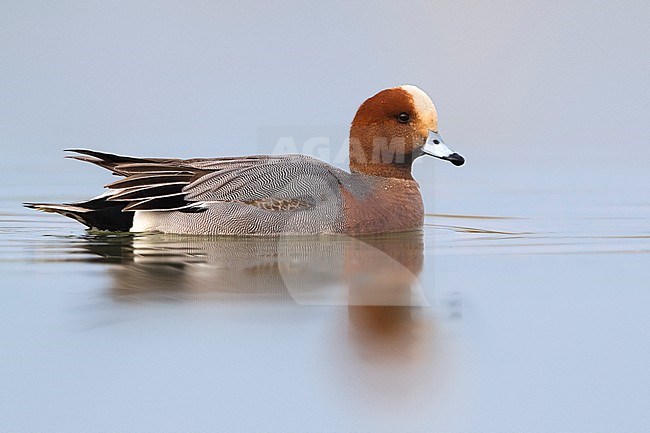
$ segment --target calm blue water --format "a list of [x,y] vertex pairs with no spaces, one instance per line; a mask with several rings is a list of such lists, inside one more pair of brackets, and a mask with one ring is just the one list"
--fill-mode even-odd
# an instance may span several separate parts
[[[423,233],[377,237],[361,240],[348,238],[268,239],[207,238],[154,235],[103,235],[88,233],[73,221],[20,208],[21,201],[81,199],[96,192],[111,177],[80,163],[52,161],[37,167],[7,167],[0,202],[0,430],[10,432],[58,431],[73,432],[106,431],[170,432],[187,431],[241,431],[578,432],[644,431],[648,427],[650,315],[649,265],[650,239],[650,194],[644,167],[547,165],[524,163],[497,172],[490,157],[478,155],[460,170],[429,159],[415,167],[429,212]],[[56,177],[51,171],[65,167]]]

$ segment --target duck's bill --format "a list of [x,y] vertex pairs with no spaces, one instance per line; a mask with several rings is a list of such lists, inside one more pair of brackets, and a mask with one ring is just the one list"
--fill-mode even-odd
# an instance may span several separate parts
[[460,166],[464,164],[465,160],[462,156],[456,153],[447,147],[438,133],[434,131],[429,131],[427,139],[422,149],[425,154],[449,161],[456,166]]

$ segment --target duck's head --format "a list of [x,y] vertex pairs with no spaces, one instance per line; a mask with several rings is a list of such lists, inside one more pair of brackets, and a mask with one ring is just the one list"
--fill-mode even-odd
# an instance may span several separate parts
[[428,155],[449,161],[458,167],[464,163],[464,158],[447,147],[438,132],[436,108],[428,95],[416,86],[410,84],[383,90],[366,100],[359,108],[352,122],[350,134],[350,167],[353,172],[359,172],[379,176],[411,179],[411,166],[414,159],[422,155]]

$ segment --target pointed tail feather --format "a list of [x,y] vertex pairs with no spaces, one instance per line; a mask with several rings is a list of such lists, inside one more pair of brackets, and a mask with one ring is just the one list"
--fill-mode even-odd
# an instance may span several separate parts
[[129,231],[133,223],[133,212],[121,212],[127,203],[107,201],[106,197],[101,196],[85,202],[62,204],[36,203],[24,203],[25,207],[51,213],[57,213],[76,220],[87,226],[91,229],[122,232]]

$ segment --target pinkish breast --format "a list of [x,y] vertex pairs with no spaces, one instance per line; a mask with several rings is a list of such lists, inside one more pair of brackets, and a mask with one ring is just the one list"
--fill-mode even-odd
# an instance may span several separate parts
[[390,178],[377,178],[368,192],[361,197],[351,192],[342,185],[341,190],[343,198],[344,230],[346,234],[357,235],[407,231],[418,229],[422,227],[424,219],[424,209],[418,183],[413,180]]

